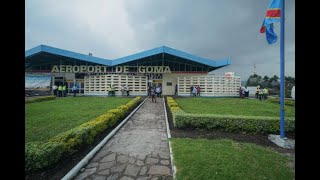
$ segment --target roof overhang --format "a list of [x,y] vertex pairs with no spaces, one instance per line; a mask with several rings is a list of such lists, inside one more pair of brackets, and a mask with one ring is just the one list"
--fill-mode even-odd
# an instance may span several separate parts
[[219,60],[213,60],[204,58],[197,56],[181,51],[171,48],[163,46],[145,51],[124,57],[118,58],[119,59],[109,60],[105,59],[91,56],[69,51],[65,50],[44,45],[40,45],[26,51],[25,54],[26,63],[32,62],[51,61],[62,59],[65,60],[78,60],[83,61],[100,64],[100,65],[113,66],[119,65],[133,61],[160,54],[169,54],[186,60],[191,61],[205,65],[209,66],[210,71],[216,69],[226,66],[231,64],[231,59],[227,58]]

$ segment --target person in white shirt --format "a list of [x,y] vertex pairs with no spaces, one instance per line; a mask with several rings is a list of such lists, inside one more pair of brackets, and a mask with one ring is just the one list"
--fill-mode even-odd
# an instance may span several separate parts
[[158,98],[160,98],[161,88],[159,84],[156,88],[156,93]]
[[244,89],[245,95],[244,97],[249,97],[249,89],[247,87],[246,85]]
[[58,97],[58,92],[57,94],[58,90],[57,92],[58,88],[56,84],[54,84],[52,88],[53,90],[54,96]]
[[76,97],[76,94],[78,89],[76,85],[74,84],[72,88],[73,94],[74,92],[74,97]]

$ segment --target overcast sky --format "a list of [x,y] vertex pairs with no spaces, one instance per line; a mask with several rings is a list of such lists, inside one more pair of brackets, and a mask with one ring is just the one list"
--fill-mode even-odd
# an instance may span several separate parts
[[[280,23],[275,24],[275,31],[278,36],[278,41],[272,45],[268,45],[265,35],[259,32],[263,20],[270,1],[265,0],[135,0],[27,0],[25,8],[25,51],[41,44],[85,54],[91,53],[97,57],[108,59],[114,59],[165,45],[166,46],[202,57],[215,60],[231,57],[232,65],[214,71],[216,75],[222,75],[226,72],[233,71],[245,81],[253,72],[255,63],[257,74],[271,76],[280,74]],[[285,10],[285,75],[295,77],[295,0],[287,0]]]

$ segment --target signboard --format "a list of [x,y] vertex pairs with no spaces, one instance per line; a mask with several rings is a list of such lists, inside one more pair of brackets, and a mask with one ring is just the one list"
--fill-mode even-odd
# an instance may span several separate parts
[[[56,73],[107,73],[107,66],[102,66],[98,65],[94,66],[86,66],[82,65],[80,66],[74,65],[76,66],[68,65],[54,65],[51,72]],[[145,74],[143,73],[158,74],[171,73],[170,67],[168,66],[116,66],[115,68],[115,72],[118,73],[134,73],[132,72],[140,73]]]

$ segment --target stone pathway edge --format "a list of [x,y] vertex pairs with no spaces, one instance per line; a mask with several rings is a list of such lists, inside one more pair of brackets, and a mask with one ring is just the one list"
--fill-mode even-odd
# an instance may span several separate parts
[[171,137],[169,125],[168,119],[167,115],[166,106],[165,98],[163,97],[164,108],[165,116],[166,123],[167,129],[167,134],[169,146],[170,154],[171,163],[172,167],[173,179],[176,179],[176,166],[174,165],[173,158],[173,154],[171,144]]

